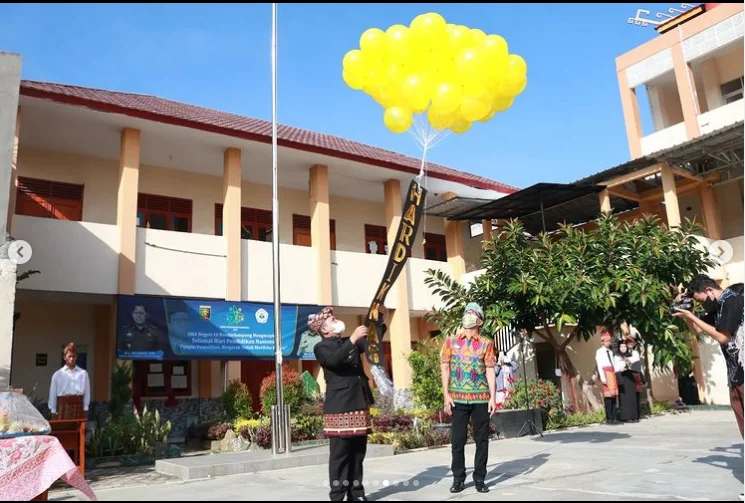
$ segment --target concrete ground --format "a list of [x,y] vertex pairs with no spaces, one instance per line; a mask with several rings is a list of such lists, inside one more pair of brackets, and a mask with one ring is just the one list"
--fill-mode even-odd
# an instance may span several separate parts
[[[449,448],[420,451],[386,458],[369,459],[365,464],[365,485],[370,500],[406,501],[443,500],[717,500],[736,500],[743,491],[743,445],[731,411],[695,411],[697,412],[648,419],[636,424],[613,426],[595,426],[518,439],[491,442],[487,480],[492,492],[487,495],[477,494],[469,477],[465,492],[452,496],[448,490],[451,483]],[[271,500],[319,501],[328,500],[327,466],[323,465],[183,482],[177,479],[148,479],[145,474],[130,481],[130,486],[116,487],[94,483],[93,487],[100,500],[237,500],[248,501]],[[85,500],[85,496],[75,491],[52,491],[48,499],[60,501]],[[467,467],[472,468],[474,450],[472,445],[466,448]]]

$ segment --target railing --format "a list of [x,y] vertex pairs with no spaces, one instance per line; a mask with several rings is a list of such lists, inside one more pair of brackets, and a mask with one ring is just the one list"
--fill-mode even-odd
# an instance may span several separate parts
[[495,346],[498,351],[507,353],[518,344],[519,338],[516,331],[510,326],[499,328],[494,335]]

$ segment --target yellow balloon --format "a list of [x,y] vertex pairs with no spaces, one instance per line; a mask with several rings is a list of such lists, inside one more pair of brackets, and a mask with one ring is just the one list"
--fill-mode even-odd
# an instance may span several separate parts
[[376,89],[373,97],[382,107],[386,109],[394,107],[406,107],[406,101],[402,95],[400,89],[396,86],[389,84],[385,84],[380,86]]
[[384,125],[391,131],[398,134],[405,132],[410,128],[413,122],[413,117],[410,111],[402,107],[393,107],[386,109],[384,115]]
[[492,107],[492,110],[483,118],[478,121],[484,123],[489,121],[490,120],[496,115],[497,111]]
[[482,91],[477,93],[465,95],[462,100],[460,106],[460,113],[465,120],[471,122],[480,120],[490,113],[492,102],[489,93],[485,91]]
[[386,69],[377,65],[374,66],[366,65],[364,76],[364,85],[363,90],[367,93],[373,95],[374,90],[385,83],[386,79]]
[[419,44],[427,45],[436,44],[444,37],[446,30],[446,21],[441,15],[434,13],[428,13],[417,16],[411,23],[410,27]]
[[470,48],[463,51],[456,57],[455,64],[455,70],[459,78],[466,80],[472,79],[483,70],[483,54],[478,48]]
[[498,98],[493,102],[492,109],[496,112],[503,112],[509,109],[514,102],[514,98],[509,97],[507,98]]
[[370,28],[362,34],[359,44],[362,51],[372,53],[380,53],[385,52],[387,44],[387,38],[385,32],[377,28]]
[[399,86],[406,76],[411,72],[405,65],[397,63],[390,63],[387,68],[385,75],[385,79],[388,84],[395,86]]
[[438,112],[444,115],[449,115],[458,110],[462,99],[462,92],[459,85],[446,81],[441,83],[435,87],[432,96],[432,107],[437,109]]
[[355,72],[363,72],[365,64],[364,57],[361,50],[351,50],[346,53],[343,59],[343,66],[344,70]]
[[508,45],[504,38],[498,35],[493,34],[485,37],[485,38],[481,43],[482,50],[489,55],[508,57],[509,54]]
[[470,30],[472,41],[472,45],[477,46],[482,44],[487,37],[486,33],[479,29],[472,29]]
[[409,28],[399,23],[388,28],[385,33],[387,44],[387,50],[389,57],[393,62],[402,59],[402,55],[410,53],[410,46],[411,36]]
[[523,76],[521,79],[510,88],[511,94],[513,97],[518,95],[522,93],[525,89],[527,85],[527,76]]
[[401,83],[401,93],[406,100],[409,106],[414,113],[422,113],[429,105],[431,94],[431,87],[426,77],[420,74],[411,74]]
[[510,54],[508,64],[508,71],[517,73],[521,75],[527,75],[527,65],[524,59],[520,56],[516,54]]
[[457,58],[463,49],[470,46],[472,41],[472,36],[469,29],[467,27],[458,25],[452,28],[448,36],[447,46],[449,47],[452,55]]
[[466,120],[461,119],[457,122],[453,123],[450,127],[451,131],[457,134],[462,134],[468,131],[472,127],[472,123]]
[[442,114],[433,106],[428,109],[427,114],[429,123],[434,129],[439,130],[444,130],[451,126],[455,119],[455,114]]
[[345,69],[343,72],[343,79],[346,84],[351,88],[357,90],[362,90],[364,83],[364,78],[362,74],[358,72],[349,71]]

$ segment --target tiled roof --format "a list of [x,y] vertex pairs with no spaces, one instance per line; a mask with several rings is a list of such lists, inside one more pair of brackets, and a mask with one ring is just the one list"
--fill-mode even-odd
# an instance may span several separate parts
[[[45,99],[77,106],[84,106],[98,111],[121,114],[153,121],[197,129],[265,143],[271,143],[271,122],[172,101],[153,96],[34,81],[24,80],[21,84],[21,95]],[[365,163],[418,175],[420,160],[394,152],[338,137],[289,126],[278,125],[278,145]],[[512,193],[519,189],[486,178],[428,162],[428,176],[458,183],[477,188]]]

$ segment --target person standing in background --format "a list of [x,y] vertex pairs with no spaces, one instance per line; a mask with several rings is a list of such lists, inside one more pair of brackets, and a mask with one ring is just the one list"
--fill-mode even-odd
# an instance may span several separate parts
[[[58,404],[78,401],[82,401],[82,412],[87,413],[89,408],[90,400],[90,380],[87,372],[77,366],[78,351],[72,342],[64,347],[63,353],[65,365],[54,373],[51,381],[48,405],[53,418],[57,420],[58,412]],[[83,419],[80,417],[69,417],[69,413],[63,412],[60,419]],[[79,415],[79,411],[74,411],[73,415]],[[73,410],[79,407],[73,404]],[[63,405],[60,409],[68,407]],[[69,397],[80,397],[75,399]]]

